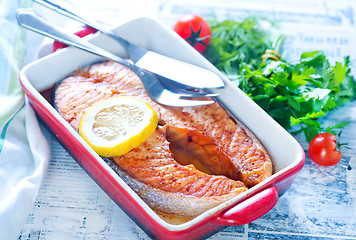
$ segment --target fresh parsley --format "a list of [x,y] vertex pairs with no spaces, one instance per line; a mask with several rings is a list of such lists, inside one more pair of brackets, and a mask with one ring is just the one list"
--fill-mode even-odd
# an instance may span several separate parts
[[[306,140],[310,142],[313,137],[322,132],[331,132],[335,134],[336,129],[344,128],[349,122],[338,123],[334,126],[323,126],[319,120],[326,116],[328,112],[356,98],[356,84],[354,78],[351,74],[351,62],[349,57],[345,57],[343,62],[337,62],[333,66],[321,51],[304,52],[298,61],[290,62],[278,56],[285,36],[281,35],[275,36],[270,31],[262,27],[261,18],[251,16],[238,21],[232,20],[218,21],[214,20],[210,22],[212,33],[211,42],[205,54],[208,59],[231,80],[236,82],[241,89],[278,122],[286,129],[294,133],[304,133]],[[266,55],[268,50],[273,50],[274,56]]]

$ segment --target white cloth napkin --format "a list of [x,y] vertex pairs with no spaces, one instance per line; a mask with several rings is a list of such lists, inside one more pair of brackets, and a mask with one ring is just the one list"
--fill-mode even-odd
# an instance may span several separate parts
[[19,72],[22,67],[25,53],[25,35],[26,31],[17,25],[15,18],[15,13],[18,8],[30,5],[31,1],[27,0],[20,1],[2,0],[0,3],[0,240],[5,240],[18,239],[18,237],[36,198],[40,184],[48,164],[50,152],[48,143],[41,130],[35,114],[24,95],[21,89],[18,79]]

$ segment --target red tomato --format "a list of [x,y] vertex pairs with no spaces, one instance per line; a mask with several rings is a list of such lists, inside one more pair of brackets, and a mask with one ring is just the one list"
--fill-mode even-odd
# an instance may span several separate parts
[[[82,37],[86,36],[92,33],[95,33],[97,30],[91,27],[87,26],[83,26],[81,29],[74,33],[78,36],[81,37]],[[67,45],[61,42],[55,41],[54,42],[52,47],[52,51],[54,52],[60,49],[67,47]]]
[[207,47],[210,42],[211,34],[211,30],[206,20],[201,17],[196,15],[189,14],[185,15],[177,21],[173,28],[173,30],[177,33],[184,39],[199,52],[202,53],[206,50]]
[[316,163],[322,166],[330,166],[334,165],[339,162],[342,156],[341,152],[335,148],[337,147],[336,139],[335,135],[334,135],[330,133],[322,133],[317,135],[316,135],[309,144],[308,153],[309,158]]

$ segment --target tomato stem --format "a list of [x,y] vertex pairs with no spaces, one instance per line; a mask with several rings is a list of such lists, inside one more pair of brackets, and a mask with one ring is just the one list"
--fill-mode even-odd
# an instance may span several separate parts
[[348,143],[342,143],[340,142],[342,130],[341,129],[337,135],[336,142],[337,146],[336,149],[340,152],[342,152],[342,148],[352,149],[349,147],[348,148]]

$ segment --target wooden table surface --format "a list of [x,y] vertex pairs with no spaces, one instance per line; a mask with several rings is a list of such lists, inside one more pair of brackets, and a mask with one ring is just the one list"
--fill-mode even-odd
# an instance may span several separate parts
[[[294,181],[291,187],[278,201],[275,207],[261,218],[249,224],[241,226],[231,226],[214,235],[209,239],[356,239],[356,100],[330,113],[323,121],[331,124],[343,121],[351,121],[342,134],[342,142],[348,142],[350,149],[344,149],[343,157],[337,165],[330,167],[320,167],[307,158],[305,165]],[[147,235],[106,195],[80,167],[52,135],[48,136],[52,149],[50,162],[36,201],[24,227],[20,239],[121,239],[148,239]],[[300,136],[295,136],[305,150],[309,144]],[[345,6],[344,10],[351,9],[349,5]],[[350,14],[354,17],[352,13],[345,11],[345,15]],[[331,2],[323,1],[318,1],[322,4]],[[175,1],[162,1],[168,4]],[[183,2],[179,7],[183,8]],[[352,25],[350,29],[356,29]],[[354,51],[349,53],[355,55]]]

